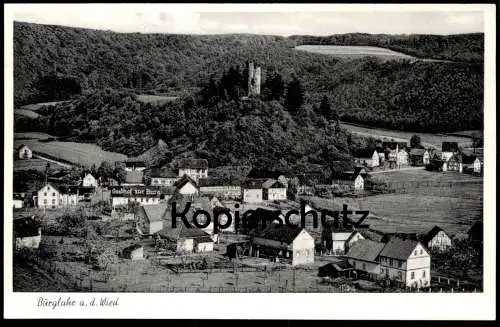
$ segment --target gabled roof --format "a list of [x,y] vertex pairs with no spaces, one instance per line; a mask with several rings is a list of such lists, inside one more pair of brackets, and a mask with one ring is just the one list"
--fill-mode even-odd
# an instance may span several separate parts
[[191,159],[187,158],[189,159],[181,159],[179,162],[179,168],[184,168],[203,169],[207,169],[208,167],[208,161],[205,159]]
[[60,193],[60,192],[59,188],[54,187],[51,183],[48,183],[44,185],[40,190],[40,191],[47,186],[49,186],[56,191]]
[[380,253],[380,256],[402,260],[407,260],[419,242],[415,240],[409,239],[404,240],[397,237],[393,237],[389,241]]
[[359,149],[353,152],[353,156],[356,158],[372,158],[374,153],[377,150],[373,149]]
[[179,189],[186,185],[187,183],[191,183],[192,184],[197,188],[198,188],[198,186],[195,180],[194,180],[189,176],[185,174],[178,180],[178,181],[174,183],[174,186]]
[[238,182],[231,181],[221,178],[207,177],[209,178],[200,178],[198,182],[199,186],[201,187],[220,186],[239,186]]
[[179,222],[176,228],[163,228],[159,234],[164,237],[173,241],[176,241],[180,239],[188,238],[192,238],[201,239],[205,241],[212,240],[209,234],[201,229],[197,228],[190,224],[191,228],[185,226],[184,222]]
[[124,163],[126,167],[146,167],[146,165],[144,161],[139,161],[129,160],[125,160]]
[[477,159],[477,156],[472,155],[472,156],[467,155],[463,155],[462,158],[462,163],[465,164],[473,164],[476,159]]
[[365,239],[361,239],[354,243],[348,251],[349,252],[345,255],[349,258],[361,260],[366,261],[375,262],[380,253],[386,244],[381,242],[376,242],[371,240]]
[[20,144],[17,148],[16,150],[18,151],[22,149],[22,148],[26,146],[29,150],[29,147],[28,146],[24,144]]
[[302,228],[295,226],[288,226],[284,224],[282,225],[274,223],[267,225],[264,230],[255,229],[249,234],[253,237],[258,237],[270,240],[278,241],[284,243],[289,244],[293,242],[293,241],[299,234],[302,230]]
[[457,152],[458,150],[458,143],[456,142],[442,142],[442,152]]
[[141,171],[126,171],[125,183],[132,184],[141,184],[143,183],[143,179],[144,173]]
[[145,214],[147,219],[151,222],[156,221],[161,221],[165,216],[168,209],[169,211],[169,205],[166,203],[159,203],[157,204],[140,206],[140,210],[143,210]]
[[287,188],[282,183],[276,180],[272,179],[269,179],[262,183],[262,188],[266,189],[275,188]]
[[416,148],[412,148],[410,152],[410,155],[413,156],[423,156],[426,151],[427,151],[426,149]]
[[262,186],[265,181],[265,179],[248,179],[243,183],[242,187],[245,189],[262,189]]
[[365,229],[367,230],[362,230],[360,233],[367,239],[378,242],[384,242],[388,241],[389,237],[386,233],[377,230],[371,229]]
[[444,232],[444,230],[438,226],[434,226],[423,238],[422,241],[427,245],[429,241],[431,241],[438,233],[442,231]]
[[14,232],[14,236],[17,237],[28,237],[37,236],[38,234],[38,229],[40,226],[35,220],[30,217],[24,217],[26,218],[15,219],[13,222]]
[[152,168],[151,171],[150,176],[153,178],[177,178],[178,176],[178,174],[176,172],[169,168],[164,168],[166,167],[162,168]]

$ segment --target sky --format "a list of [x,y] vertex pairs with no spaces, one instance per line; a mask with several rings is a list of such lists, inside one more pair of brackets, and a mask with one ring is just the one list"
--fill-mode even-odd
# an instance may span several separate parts
[[481,7],[468,7],[464,5],[457,5],[450,7],[394,5],[385,7],[381,5],[278,5],[177,5],[163,4],[115,5],[83,4],[79,5],[47,4],[42,5],[30,4],[22,4],[14,9],[13,19],[18,21],[109,30],[120,32],[189,34],[211,34],[234,33],[267,34],[288,36],[296,34],[323,35],[359,32],[364,33],[409,34],[452,34],[478,32],[484,32],[484,15]]

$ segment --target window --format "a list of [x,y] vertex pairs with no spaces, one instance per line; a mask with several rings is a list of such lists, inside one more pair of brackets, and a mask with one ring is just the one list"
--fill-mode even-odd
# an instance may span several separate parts
[[398,261],[398,266],[400,269],[403,265],[403,261]]
[[47,199],[44,199],[44,202],[42,203],[47,204]]
[[417,251],[416,249],[414,254],[417,255]]
[[354,260],[353,264],[353,268],[356,269],[357,267],[356,268],[356,263]]
[[415,279],[415,273],[413,272],[411,272],[411,278],[412,280]]
[[422,272],[422,277],[426,278],[424,277],[426,277],[426,272],[424,269]]
[[52,199],[52,204],[55,204],[56,202],[56,200],[54,199]]
[[54,191],[52,194],[52,196],[55,196],[56,195]]
[[401,281],[402,277],[402,272],[400,271],[398,271],[398,279],[400,279]]
[[366,270],[366,265],[364,262],[362,265],[362,269],[365,270]]
[[421,248],[420,252],[421,256],[423,254],[423,250]]
[[44,196],[47,196],[47,194],[48,193],[44,192]]
[[392,267],[393,263],[393,259],[390,259],[390,263],[389,263]]

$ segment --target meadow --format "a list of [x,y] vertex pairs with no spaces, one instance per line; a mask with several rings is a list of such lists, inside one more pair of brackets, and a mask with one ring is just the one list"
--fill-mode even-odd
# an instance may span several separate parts
[[482,178],[464,174],[452,173],[435,173],[422,170],[415,170],[411,171],[403,171],[377,175],[377,178],[383,178],[390,185],[397,185],[401,188],[395,193],[384,194],[353,198],[339,197],[332,199],[324,199],[316,197],[310,197],[316,208],[324,208],[332,210],[341,210],[343,204],[347,204],[350,210],[368,210],[370,214],[364,223],[370,224],[370,227],[387,232],[407,232],[424,233],[430,230],[434,225],[438,225],[451,235],[466,233],[475,220],[483,220],[483,187]]
[[369,127],[365,127],[353,124],[345,123],[341,123],[341,126],[351,132],[359,135],[368,136],[379,138],[394,139],[394,141],[405,141],[409,143],[410,138],[414,135],[420,136],[422,145],[432,147],[440,150],[441,148],[442,142],[458,142],[459,146],[466,147],[471,146],[472,142],[471,138],[464,134],[464,136],[440,134],[403,131],[380,129]]
[[28,118],[36,119],[40,117],[41,115],[32,110],[24,109],[15,109],[14,112],[14,114],[27,117]]
[[98,167],[102,161],[107,161],[112,163],[116,161],[123,161],[128,158],[125,155],[117,153],[105,151],[98,146],[93,144],[70,142],[63,142],[57,141],[47,142],[43,142],[33,139],[27,140],[15,140],[15,147],[19,146],[21,143],[25,144],[37,154],[43,155],[47,155],[51,158],[58,159],[75,164],[89,167],[94,164]]
[[356,58],[368,56],[374,56],[383,58],[388,59],[416,59],[415,57],[398,52],[383,48],[371,46],[353,46],[331,45],[302,45],[295,47],[296,50],[305,51],[319,54],[323,54],[341,57]]
[[[38,159],[32,158],[34,159],[26,160],[15,160],[13,165],[13,169],[14,171],[25,170],[37,170],[45,173],[47,162],[46,160]],[[55,168],[56,164],[51,163],[51,168]]]
[[149,95],[147,94],[140,94],[142,95],[137,95],[137,99],[141,102],[145,103],[149,103],[158,105],[162,105],[169,102],[175,101],[178,97],[173,96]]

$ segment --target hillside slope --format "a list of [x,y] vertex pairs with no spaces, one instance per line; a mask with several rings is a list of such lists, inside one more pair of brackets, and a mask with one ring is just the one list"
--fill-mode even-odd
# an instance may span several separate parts
[[[470,129],[482,129],[483,113],[483,68],[481,63],[467,63],[411,62],[404,60],[385,61],[370,57],[349,60],[295,50],[295,46],[305,40],[275,36],[249,35],[179,35],[123,33],[57,26],[22,23],[14,23],[14,73],[15,101],[17,105],[36,102],[64,100],[71,96],[107,88],[134,90],[138,93],[162,93],[174,96],[191,95],[214,74],[217,80],[229,66],[242,66],[247,59],[263,66],[263,81],[275,72],[281,74],[287,83],[295,75],[300,79],[306,92],[306,102],[312,106],[318,105],[323,95],[327,95],[343,120],[397,129],[447,132]],[[451,37],[442,42],[444,52],[457,53],[468,51],[481,54],[480,37],[465,35],[464,40],[471,38],[475,47],[467,48],[468,42],[453,42]],[[412,42],[407,48],[430,54],[432,42]]]

